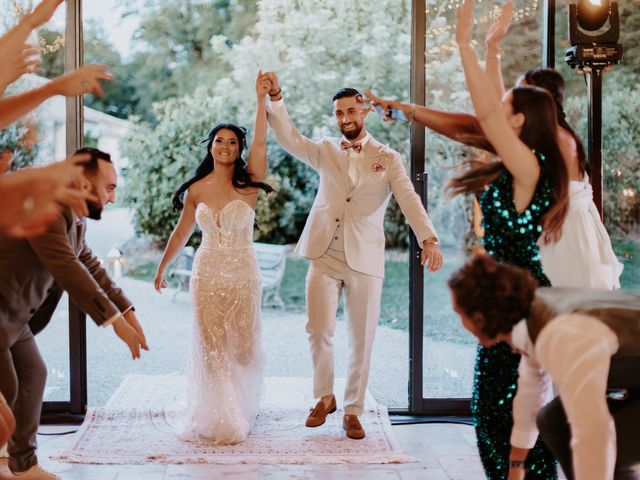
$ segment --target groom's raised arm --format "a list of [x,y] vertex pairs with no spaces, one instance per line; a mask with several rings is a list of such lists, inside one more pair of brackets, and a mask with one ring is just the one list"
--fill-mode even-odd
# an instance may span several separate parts
[[264,75],[271,84],[271,90],[269,94],[270,101],[267,113],[267,119],[273,131],[277,142],[284,149],[291,155],[297,158],[316,170],[319,170],[320,153],[321,147],[320,143],[312,140],[302,135],[293,124],[286,110],[282,96],[282,92],[277,75],[273,72],[266,72]]
[[302,161],[314,169],[319,171],[320,149],[320,144],[302,135],[293,124],[284,105],[284,100],[281,99],[276,101],[271,101],[269,105],[267,118],[279,145],[290,154]]

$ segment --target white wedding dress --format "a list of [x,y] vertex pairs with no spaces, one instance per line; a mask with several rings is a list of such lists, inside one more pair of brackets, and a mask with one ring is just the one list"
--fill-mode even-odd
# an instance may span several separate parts
[[184,440],[203,441],[218,444],[235,444],[246,440],[257,415],[262,390],[264,362],[261,344],[261,277],[252,243],[255,212],[248,204],[240,200],[233,200],[218,212],[203,203],[197,204],[196,220],[202,231],[202,243],[194,258],[190,288],[194,312],[194,322],[188,380],[188,417],[186,427],[181,435]]
[[538,242],[542,266],[553,287],[571,287],[613,289],[620,288],[619,278],[624,267],[618,260],[612,248],[609,236],[601,220],[593,200],[592,188],[587,179],[583,181],[571,181],[569,189],[569,210],[563,225],[561,238],[555,243],[545,244],[541,238]]

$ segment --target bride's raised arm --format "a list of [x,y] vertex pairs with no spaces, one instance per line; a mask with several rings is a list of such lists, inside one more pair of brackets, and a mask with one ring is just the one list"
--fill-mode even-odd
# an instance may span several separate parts
[[[459,49],[466,80],[477,118],[487,138],[501,159],[505,167],[513,175],[515,182],[533,193],[537,184],[540,174],[540,166],[533,152],[520,140],[513,127],[508,120],[501,101],[494,86],[486,72],[480,66],[476,55],[470,43],[473,26],[473,0],[465,0],[463,6],[458,8],[458,17],[456,31],[456,39]],[[511,108],[511,102],[505,102],[505,107]]]
[[271,83],[266,76],[265,77],[260,70],[256,79],[256,87],[257,105],[253,139],[249,155],[247,170],[251,175],[251,180],[255,182],[263,182],[266,176],[267,166],[267,150],[266,146],[267,124],[266,96],[271,87]]

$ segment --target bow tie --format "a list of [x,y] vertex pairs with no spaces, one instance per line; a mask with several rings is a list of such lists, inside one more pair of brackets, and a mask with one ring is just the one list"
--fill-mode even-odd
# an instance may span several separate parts
[[351,148],[352,149],[357,153],[359,154],[362,149],[362,144],[360,143],[351,143],[347,141],[343,140],[341,140],[340,145],[341,150],[347,150]]

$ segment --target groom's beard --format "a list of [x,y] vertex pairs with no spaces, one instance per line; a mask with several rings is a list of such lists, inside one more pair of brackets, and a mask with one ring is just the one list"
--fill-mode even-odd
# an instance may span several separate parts
[[[355,124],[355,128],[351,129],[346,129],[345,130],[344,125],[340,127],[340,129],[342,133],[347,140],[352,140],[358,137],[362,131],[364,127],[364,124],[358,124],[357,122],[353,122],[351,123]],[[352,124],[347,124],[350,125]]]

